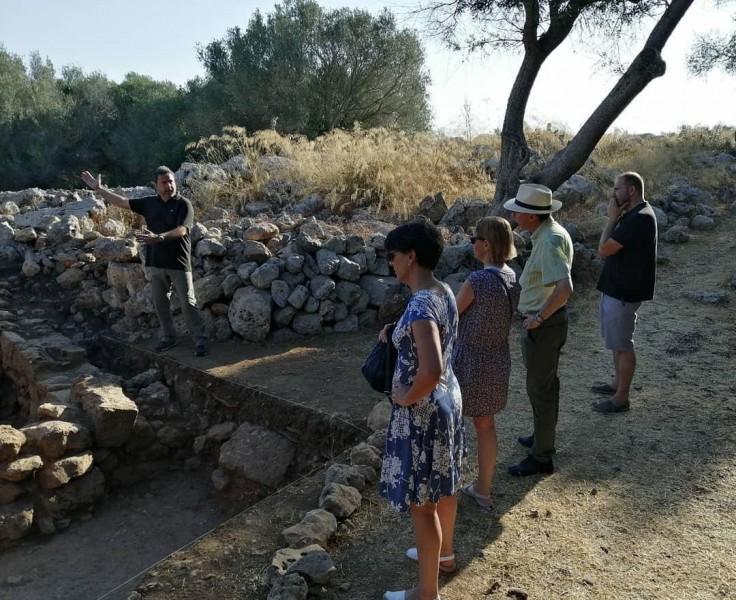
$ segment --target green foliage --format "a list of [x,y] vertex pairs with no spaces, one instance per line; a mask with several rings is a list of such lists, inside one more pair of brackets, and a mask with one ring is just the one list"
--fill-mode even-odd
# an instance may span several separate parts
[[86,169],[103,172],[107,184],[135,184],[149,180],[152,169],[159,164],[177,165],[184,159],[184,147],[190,133],[201,134],[193,123],[196,113],[188,119],[186,93],[169,82],[157,82],[148,77],[130,73],[119,86],[100,73],[84,74],[79,68],[65,67],[58,78],[50,61],[42,61],[38,54],[33,54],[26,67],[21,57],[8,53],[0,46],[0,143],[5,151],[0,154],[0,189],[19,189],[32,186],[45,187],[78,186],[80,172]]
[[198,52],[210,80],[221,92],[223,106],[229,111],[230,122],[239,123],[251,130],[273,128],[285,133],[302,133],[312,137],[336,128],[351,128],[355,122],[367,127],[394,125],[413,131],[426,130],[430,119],[427,94],[428,76],[423,70],[424,54],[420,43],[413,32],[397,29],[393,15],[387,11],[375,18],[365,11],[344,9],[325,12],[313,0],[287,0],[265,18],[258,10],[244,31],[237,27],[230,30],[224,39],[214,41]]
[[730,75],[736,75],[736,31],[729,36],[707,35],[699,36],[692,48],[687,60],[688,67],[691,72],[698,75],[704,75],[716,68],[721,68]]

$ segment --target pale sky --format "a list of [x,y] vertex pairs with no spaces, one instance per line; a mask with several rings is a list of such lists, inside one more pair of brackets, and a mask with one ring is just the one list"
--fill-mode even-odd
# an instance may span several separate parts
[[[275,3],[271,0],[128,0],[124,2],[103,2],[91,0],[0,0],[0,42],[7,51],[26,58],[34,51],[51,60],[60,75],[62,65],[75,65],[87,72],[98,71],[119,82],[131,71],[181,85],[204,72],[196,56],[196,47],[225,36],[228,28],[239,26],[244,29],[254,11],[271,12]],[[736,125],[736,79],[715,70],[704,79],[688,76],[684,60],[696,33],[725,32],[736,26],[732,18],[736,11],[732,3],[719,8],[710,0],[697,0],[663,50],[668,73],[652,82],[629,106],[612,127],[635,133],[676,131],[680,125]],[[385,6],[393,11],[402,25],[417,29],[424,44],[432,83],[430,93],[435,128],[450,133],[462,132],[463,106],[468,100],[474,133],[489,132],[501,126],[507,97],[520,61],[520,55],[494,55],[463,60],[463,56],[445,49],[421,30],[424,25],[408,12],[415,0],[317,0],[325,8],[355,7],[377,13]],[[593,49],[566,43],[547,60],[535,85],[526,114],[527,122],[543,126],[549,122],[574,130],[580,126],[615,83],[615,77],[596,68]],[[629,44],[635,53],[640,48],[645,37]]]

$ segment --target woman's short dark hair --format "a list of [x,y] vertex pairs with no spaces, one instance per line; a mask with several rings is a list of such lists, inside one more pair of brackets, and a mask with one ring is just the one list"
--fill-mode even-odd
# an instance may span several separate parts
[[432,222],[425,218],[417,218],[411,222],[401,225],[390,231],[385,240],[385,249],[389,252],[397,252],[406,253],[413,250],[416,255],[418,264],[423,267],[432,270],[436,267],[444,249],[444,242],[441,232]]

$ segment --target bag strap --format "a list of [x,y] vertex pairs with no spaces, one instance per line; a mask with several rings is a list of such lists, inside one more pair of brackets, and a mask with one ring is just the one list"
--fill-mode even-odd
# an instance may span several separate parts
[[392,336],[395,326],[395,322],[387,331],[387,346],[384,358],[384,389],[388,391],[383,393],[390,398],[391,393],[394,365],[391,357],[392,355],[392,351],[395,352],[395,348],[393,347]]
[[494,269],[485,269],[494,275],[500,281],[501,285],[505,292],[509,304],[510,316],[513,319],[514,310],[509,288],[507,286],[502,276]]

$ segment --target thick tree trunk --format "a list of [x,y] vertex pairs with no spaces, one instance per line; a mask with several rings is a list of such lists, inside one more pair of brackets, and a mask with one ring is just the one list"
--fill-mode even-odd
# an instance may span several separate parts
[[555,155],[534,180],[547,186],[554,190],[582,167],[587,159],[609,127],[638,94],[654,79],[664,74],[666,65],[661,56],[661,51],[672,33],[692,4],[694,0],[673,0],[655,26],[642,50],[633,61],[628,69],[566,147]]
[[546,56],[538,53],[527,51],[511,91],[507,104],[502,131],[502,139],[498,170],[496,176],[496,189],[493,203],[498,203],[514,194],[519,186],[519,173],[529,159],[529,153],[524,134],[524,117],[529,97],[537,76]]
[[[661,57],[661,51],[672,33],[695,0],[673,0],[656,24],[644,46],[625,73],[567,146],[553,157],[547,166],[531,180],[549,186],[553,191],[581,167],[609,127],[638,94],[654,79],[664,74],[665,64]],[[502,132],[502,143],[492,212],[496,214],[503,212],[502,201],[514,196],[520,183],[519,175],[529,158],[529,152],[523,132],[523,124],[527,102],[537,75],[546,58],[566,37],[580,13],[575,12],[556,22],[537,42],[525,40],[525,56],[511,92],[507,105]],[[577,11],[582,11],[585,4],[581,4]],[[527,17],[534,11],[529,10]]]

